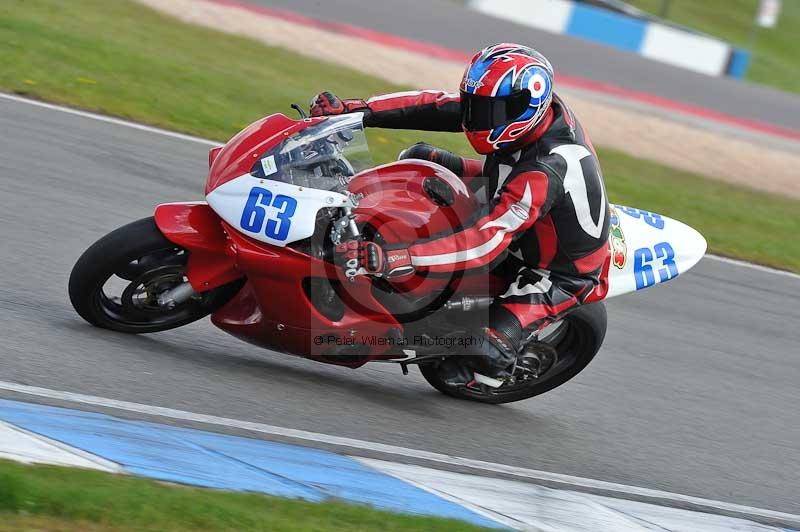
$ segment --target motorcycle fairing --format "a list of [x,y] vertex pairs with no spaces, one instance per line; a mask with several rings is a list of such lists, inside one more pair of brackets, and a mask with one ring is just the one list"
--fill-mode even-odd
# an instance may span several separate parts
[[325,120],[325,118],[313,118],[297,121],[289,118],[282,114],[274,114],[263,118],[251,124],[228,141],[219,151],[215,151],[214,155],[209,157],[210,166],[205,191],[206,195],[223,184],[242,175],[249,173],[255,161],[266,151],[289,136],[315,123]]
[[209,205],[220,217],[237,230],[257,240],[280,247],[309,237],[314,233],[317,215],[320,209],[332,207],[340,207],[348,204],[348,197],[335,192],[302,187],[287,183],[256,178],[248,173],[226,182],[213,190],[206,196]]
[[273,115],[252,124],[223,147],[209,155],[210,167],[206,193],[207,202],[226,222],[237,230],[259,241],[281,247],[309,237],[314,233],[318,212],[324,208],[351,206],[344,186],[360,170],[372,167],[362,121],[362,114],[355,113],[336,117],[323,117],[293,121],[282,115]]
[[[373,296],[371,279],[361,276],[352,283],[341,277],[341,269],[288,247],[279,247],[260,242],[242,234],[222,220],[205,202],[159,204],[155,212],[156,224],[167,239],[189,251],[187,276],[195,291],[207,291],[246,276],[247,281],[238,294],[210,317],[215,325],[247,342],[269,349],[308,357],[335,364],[357,367],[372,359],[397,357],[390,344],[379,344],[376,340],[401,335],[403,328]],[[348,282],[347,290],[338,292],[344,303],[344,312],[338,320],[328,319],[313,306],[303,286],[311,278],[326,279],[333,283]],[[364,345],[359,356],[342,356],[343,352],[351,355],[359,345]],[[324,342],[314,343],[316,338],[324,338]]]
[[[373,297],[371,279],[361,275],[351,282],[345,279],[340,269],[331,264],[288,247],[274,247],[254,240],[230,229],[230,238],[236,251],[237,268],[247,276],[247,283],[231,301],[212,315],[212,322],[224,330],[250,343],[278,351],[317,359],[336,364],[357,367],[370,360],[398,355],[391,352],[393,346],[387,344],[379,345],[377,340],[402,335],[403,328],[386,309]],[[312,278],[334,285],[348,282],[346,290],[337,290],[336,294],[344,304],[341,316],[336,319],[328,318],[311,303],[309,292],[304,288]]]
[[193,288],[198,292],[211,290],[240,278],[244,275],[236,267],[235,254],[225,233],[217,215],[206,202],[183,202],[162,204],[156,207],[154,215],[155,223],[166,238],[189,252],[186,275]]
[[671,218],[647,211],[615,204],[611,211],[611,225],[609,239],[611,254],[608,270],[608,281],[609,287],[606,298],[647,288],[673,279],[693,267],[705,255],[707,243],[701,234],[689,226]]
[[[448,231],[452,231],[467,222],[479,208],[478,203],[470,193],[463,181],[450,171],[440,165],[427,161],[415,159],[407,159],[379,166],[357,175],[351,180],[348,187],[351,193],[362,197],[354,211],[359,224],[369,224],[378,229],[384,241],[389,244],[406,244]],[[446,193],[447,198],[432,197],[425,184],[430,180],[436,180]]]

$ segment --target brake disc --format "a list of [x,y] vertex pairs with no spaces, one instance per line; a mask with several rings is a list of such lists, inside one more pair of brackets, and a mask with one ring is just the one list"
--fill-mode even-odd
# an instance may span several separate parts
[[157,303],[158,295],[184,282],[184,266],[165,265],[149,270],[132,281],[126,288],[121,297],[122,306],[127,310],[141,313],[154,312],[162,312],[166,310]]

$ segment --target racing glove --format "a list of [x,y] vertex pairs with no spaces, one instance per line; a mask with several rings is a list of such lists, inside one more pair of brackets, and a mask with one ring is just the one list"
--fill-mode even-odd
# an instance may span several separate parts
[[436,147],[424,142],[417,142],[417,143],[401,151],[397,160],[410,159],[418,159],[427,160],[438,164],[446,168],[462,179],[477,177],[483,173],[483,161],[465,158],[443,149]]
[[464,159],[446,150],[438,148],[424,142],[419,142],[399,153],[398,160],[409,159],[418,159],[427,160],[441,165],[448,169],[457,176],[464,176]]
[[358,111],[366,111],[369,109],[367,104],[364,100],[356,99],[352,99],[342,100],[332,93],[327,90],[316,95],[311,103],[310,112],[311,116],[318,117],[316,116],[336,115]]
[[408,249],[406,248],[388,250],[373,242],[358,240],[349,240],[336,246],[335,251],[339,263],[345,268],[346,275],[351,278],[357,275],[370,275],[395,279],[411,276],[415,272]]

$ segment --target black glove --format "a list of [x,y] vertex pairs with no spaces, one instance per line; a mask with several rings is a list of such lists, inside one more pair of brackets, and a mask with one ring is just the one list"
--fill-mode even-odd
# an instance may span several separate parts
[[398,158],[399,160],[406,159],[420,159],[433,162],[445,167],[457,176],[464,176],[464,159],[461,157],[446,150],[436,147],[424,142],[419,142],[402,151]]
[[325,91],[315,96],[311,103],[310,114],[315,117],[319,116],[336,115],[364,110],[368,110],[368,104],[363,100],[355,99],[341,100],[331,92]]

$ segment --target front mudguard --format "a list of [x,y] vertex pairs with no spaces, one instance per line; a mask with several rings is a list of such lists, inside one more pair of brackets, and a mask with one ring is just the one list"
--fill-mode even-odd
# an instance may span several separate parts
[[154,215],[156,225],[167,239],[189,252],[186,275],[195,291],[204,292],[224,285],[243,277],[243,273],[236,266],[236,248],[225,232],[221,218],[204,202],[163,203],[156,207]]

